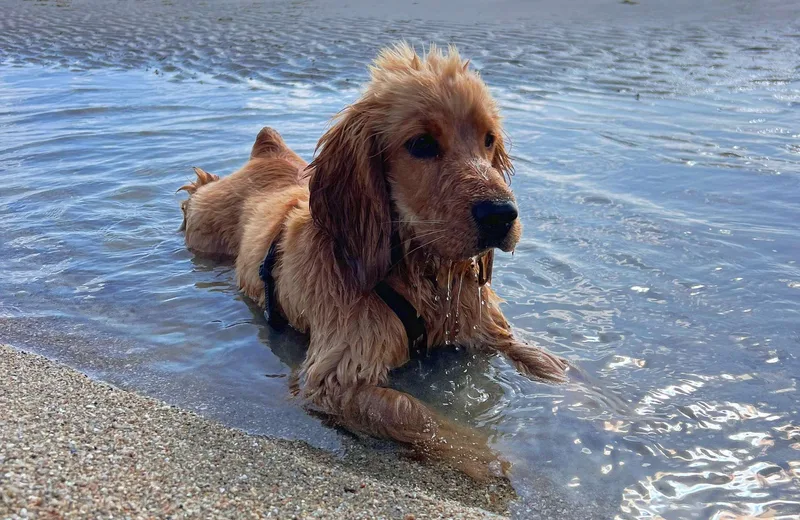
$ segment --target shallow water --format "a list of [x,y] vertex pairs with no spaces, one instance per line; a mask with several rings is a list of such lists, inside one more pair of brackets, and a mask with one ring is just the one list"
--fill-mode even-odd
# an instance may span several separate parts
[[176,188],[190,177],[192,164],[222,175],[242,165],[260,126],[272,125],[307,159],[330,116],[356,97],[368,61],[379,45],[401,38],[457,43],[489,82],[504,111],[517,172],[514,182],[526,233],[514,257],[503,255],[496,260],[494,286],[508,302],[504,310],[522,337],[569,358],[577,366],[568,385],[556,387],[523,379],[505,361],[450,352],[398,371],[394,383],[454,417],[490,431],[496,447],[515,463],[512,479],[522,497],[515,512],[528,518],[537,478],[546,477],[577,502],[597,502],[623,518],[727,518],[729,514],[797,514],[800,510],[800,423],[797,417],[800,331],[800,27],[789,17],[657,28],[641,24],[558,25],[527,22],[500,26],[364,20],[305,22],[301,32],[280,31],[281,24],[296,23],[295,6],[242,8],[230,16],[207,16],[164,7],[158,17],[116,6],[114,13],[25,3],[6,8],[0,37],[0,339],[39,350],[112,382],[148,392],[250,431],[301,439],[336,450],[339,435],[305,414],[287,395],[287,374],[303,359],[303,338],[271,331],[235,288],[231,266],[193,257],[183,246]]

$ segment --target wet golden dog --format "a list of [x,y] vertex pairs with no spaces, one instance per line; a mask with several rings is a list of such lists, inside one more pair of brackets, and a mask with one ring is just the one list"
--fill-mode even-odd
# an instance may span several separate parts
[[235,257],[237,283],[245,294],[264,306],[266,292],[258,270],[274,239],[280,252],[273,272],[278,309],[292,327],[310,335],[310,346],[300,374],[300,393],[309,405],[349,429],[409,444],[435,455],[446,456],[471,473],[480,474],[487,450],[481,436],[440,418],[416,398],[386,387],[389,371],[409,361],[408,337],[399,317],[373,290],[383,280],[420,312],[427,326],[428,348],[450,343],[502,353],[524,374],[556,382],[564,378],[566,361],[515,339],[499,307],[500,300],[489,285],[494,248],[512,252],[522,233],[514,197],[508,185],[513,167],[505,148],[498,108],[483,81],[451,47],[446,53],[434,47],[423,57],[404,44],[382,51],[371,67],[371,79],[360,99],[345,109],[319,141],[317,156],[309,165],[288,148],[276,131],[266,128],[260,132],[246,166],[223,179],[196,168],[197,180],[184,188],[191,197],[182,203],[186,244],[198,254]]

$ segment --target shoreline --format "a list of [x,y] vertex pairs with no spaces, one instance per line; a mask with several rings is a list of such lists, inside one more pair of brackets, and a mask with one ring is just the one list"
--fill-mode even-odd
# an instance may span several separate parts
[[497,481],[478,484],[452,471],[353,444],[342,458],[303,443],[249,435],[163,402],[111,386],[44,357],[0,344],[0,469],[0,518],[33,518],[126,515],[130,518],[209,515],[219,518],[271,517],[290,518],[506,518],[513,491]]

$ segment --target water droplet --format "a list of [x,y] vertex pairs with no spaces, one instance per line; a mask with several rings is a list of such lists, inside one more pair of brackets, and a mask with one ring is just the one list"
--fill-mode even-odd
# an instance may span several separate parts
[[473,325],[473,330],[477,330],[477,325]]
[[446,315],[446,318],[448,318],[448,320],[451,316],[450,312],[449,314],[448,312]]
[[437,295],[435,295],[434,299],[437,303],[439,300],[439,296]]
[[484,301],[483,299],[481,302],[481,305],[485,305],[486,303],[485,299]]

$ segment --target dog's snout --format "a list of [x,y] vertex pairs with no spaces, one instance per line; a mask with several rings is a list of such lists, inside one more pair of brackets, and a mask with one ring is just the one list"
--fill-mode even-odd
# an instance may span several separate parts
[[518,216],[518,212],[516,204],[511,201],[481,201],[474,204],[472,208],[472,213],[480,232],[482,238],[486,241],[488,246],[496,246],[500,244],[506,236],[512,225]]

